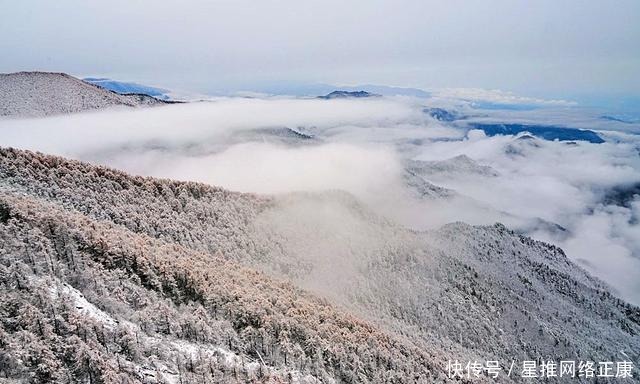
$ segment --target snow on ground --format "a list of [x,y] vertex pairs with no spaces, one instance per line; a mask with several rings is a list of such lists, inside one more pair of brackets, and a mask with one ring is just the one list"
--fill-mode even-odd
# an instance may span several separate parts
[[107,328],[112,329],[117,326],[118,322],[105,312],[101,310],[87,300],[82,293],[66,283],[56,283],[48,287],[48,291],[50,292],[52,298],[58,298],[64,295],[69,297],[73,300],[75,307],[78,311],[80,313],[101,323]]

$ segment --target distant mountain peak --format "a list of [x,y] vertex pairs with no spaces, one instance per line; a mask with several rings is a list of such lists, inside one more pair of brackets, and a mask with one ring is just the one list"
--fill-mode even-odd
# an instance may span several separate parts
[[458,113],[441,108],[423,108],[423,112],[429,115],[435,119],[442,122],[452,122],[459,119]]
[[133,82],[127,82],[119,81],[107,78],[91,77],[87,77],[82,79],[84,81],[100,87],[123,95],[130,94],[142,94],[162,99],[169,99],[166,95],[169,91],[165,89],[144,85]]
[[325,99],[349,98],[358,98],[375,97],[379,97],[382,95],[367,92],[365,91],[351,91],[337,90],[323,96],[319,96],[318,98]]
[[475,175],[487,177],[494,177],[500,175],[496,170],[489,166],[480,164],[465,154],[462,154],[448,159],[436,161],[430,161],[412,160],[407,163],[407,168],[416,174],[424,176],[443,175],[447,177],[454,175]]

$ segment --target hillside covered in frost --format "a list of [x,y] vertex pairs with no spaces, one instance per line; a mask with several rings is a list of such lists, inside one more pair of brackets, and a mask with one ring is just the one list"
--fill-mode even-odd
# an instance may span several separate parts
[[111,107],[132,107],[161,105],[167,102],[144,94],[119,94],[63,73],[37,72],[17,72],[19,73],[0,74],[0,116],[31,117],[36,117],[93,110]]
[[640,310],[612,295],[607,287],[569,260],[560,248],[513,233],[502,225],[478,226],[456,223],[431,231],[410,231],[373,213],[345,192],[298,193],[269,196],[236,193],[202,184],[131,176],[116,170],[32,152],[2,148],[0,157],[0,377],[28,382],[167,383],[207,382],[400,383],[447,382],[447,360],[528,360],[563,357],[600,361],[637,360],[640,347]]

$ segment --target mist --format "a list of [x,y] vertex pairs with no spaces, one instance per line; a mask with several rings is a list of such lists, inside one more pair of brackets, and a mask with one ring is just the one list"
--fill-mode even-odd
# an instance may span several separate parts
[[[424,100],[385,97],[362,100],[337,100],[270,98],[222,98],[211,101],[142,109],[118,109],[34,119],[0,119],[1,145],[40,151],[114,167],[134,174],[208,183],[236,191],[280,195],[296,192],[346,191],[379,216],[415,230],[429,230],[457,220],[473,224],[492,224],[499,221],[530,236],[561,246],[575,262],[610,284],[624,299],[640,304],[640,200],[637,195],[619,203],[606,198],[611,191],[640,183],[639,141],[635,135],[602,131],[602,135],[611,138],[606,143],[564,142],[509,136],[487,137],[483,132],[436,120],[423,112]],[[419,175],[424,181],[446,189],[439,197],[422,195],[407,178],[409,165],[413,161],[428,167],[462,154],[491,171],[487,174],[470,172],[464,169]],[[529,114],[529,119],[547,119],[544,111]]]

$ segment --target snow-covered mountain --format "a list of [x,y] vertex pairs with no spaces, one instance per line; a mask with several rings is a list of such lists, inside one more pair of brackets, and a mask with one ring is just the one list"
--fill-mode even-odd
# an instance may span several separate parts
[[166,102],[144,94],[136,94],[122,95],[83,81],[63,73],[37,72],[20,72],[8,74],[0,74],[0,116],[33,117],[76,112],[121,106],[126,107],[133,107],[161,105]]
[[[0,378],[37,382],[132,382],[409,383],[448,382],[446,362],[498,360],[505,371],[512,361],[569,358],[594,361],[637,361],[640,348],[640,309],[620,298],[634,299],[633,282],[611,286],[592,276],[594,255],[575,245],[598,233],[566,217],[593,218],[605,207],[617,215],[615,238],[634,239],[637,186],[634,139],[597,130],[608,142],[557,141],[543,134],[563,127],[564,115],[534,119],[525,111],[510,112],[481,111],[465,105],[347,92],[330,101],[319,98],[226,98],[165,108],[141,109],[127,108],[160,101],[144,96],[119,95],[63,74],[23,73],[4,76],[2,106],[14,116],[45,115],[120,106],[117,110],[39,119],[3,119],[0,167]],[[7,147],[32,148],[159,178],[140,177],[111,168]],[[549,241],[575,247],[568,257],[558,246],[525,237],[527,233]],[[518,382],[519,376],[503,377],[503,382]],[[491,123],[508,130],[490,132]],[[592,164],[578,172],[574,164]],[[217,185],[252,193],[232,192]]]
[[[572,356],[597,361],[637,360],[640,347],[640,310],[610,294],[609,288],[570,261],[558,247],[517,235],[501,225],[475,227],[458,222],[427,233],[408,230],[374,214],[351,195],[342,192],[298,193],[273,197],[235,193],[206,185],[132,176],[111,169],[25,151],[0,149],[0,334],[4,375],[15,379],[33,377],[36,382],[120,381],[139,382],[373,382],[447,382],[446,361],[493,358],[505,365],[513,359],[530,360],[552,356]],[[502,377],[506,383],[520,379]]]

